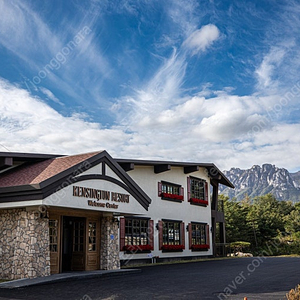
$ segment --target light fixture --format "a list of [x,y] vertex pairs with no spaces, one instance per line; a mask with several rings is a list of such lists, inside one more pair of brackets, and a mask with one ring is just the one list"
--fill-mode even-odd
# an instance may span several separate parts
[[118,218],[114,217],[113,220],[113,222],[117,224],[117,225],[119,229],[119,226],[120,222]]
[[40,218],[43,219],[49,219],[49,214],[47,210],[42,210],[44,211],[40,212]]

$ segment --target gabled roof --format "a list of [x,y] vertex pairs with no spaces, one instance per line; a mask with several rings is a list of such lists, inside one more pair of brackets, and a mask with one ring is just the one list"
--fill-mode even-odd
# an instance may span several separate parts
[[[7,202],[25,200],[34,200],[43,199],[61,189],[77,181],[94,179],[107,180],[119,185],[125,189],[147,210],[152,200],[147,195],[110,155],[105,151],[90,153],[52,158],[37,162],[29,162],[9,170],[0,175],[0,202]],[[105,174],[105,169],[103,167],[104,174],[98,174],[80,175],[101,162],[103,166],[107,165],[121,179],[119,180],[110,177]]]
[[94,152],[90,153],[82,154],[77,155],[60,157],[48,159],[40,162],[28,164],[21,165],[20,167],[8,171],[1,176],[0,177],[0,187],[8,187],[15,186],[30,185],[39,184],[48,179],[90,158],[102,152]]

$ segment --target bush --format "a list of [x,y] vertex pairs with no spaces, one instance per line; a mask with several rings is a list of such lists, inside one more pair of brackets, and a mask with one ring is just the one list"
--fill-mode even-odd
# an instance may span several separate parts
[[300,300],[300,283],[299,285],[294,288],[296,289],[292,289],[289,291],[290,292],[286,294],[287,300]]
[[236,242],[230,243],[230,246],[233,252],[240,252],[249,251],[250,244],[251,243],[242,241],[238,241]]

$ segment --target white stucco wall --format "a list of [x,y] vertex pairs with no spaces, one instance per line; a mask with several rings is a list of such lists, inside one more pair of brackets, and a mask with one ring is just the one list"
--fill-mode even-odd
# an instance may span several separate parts
[[[128,173],[152,200],[148,212],[143,215],[154,220],[154,251],[152,251],[152,256],[167,257],[190,256],[202,256],[212,255],[212,235],[211,231],[209,232],[210,248],[208,251],[196,251],[192,252],[189,248],[188,232],[185,229],[185,250],[182,252],[167,252],[163,253],[159,248],[159,243],[158,230],[156,229],[156,225],[160,220],[165,219],[176,220],[184,222],[185,226],[192,222],[200,222],[207,223],[211,228],[211,210],[210,191],[208,193],[208,206],[193,205],[188,202],[187,187],[187,178],[191,176],[203,179],[207,181],[209,190],[210,190],[210,180],[207,175],[204,168],[200,168],[199,171],[186,174],[185,175],[182,167],[172,167],[171,170],[157,174],[154,173],[153,166],[135,166],[134,170],[128,172]],[[180,185],[184,188],[184,200],[180,203],[167,200],[163,200],[158,195],[158,182],[165,181]],[[131,257],[135,259],[142,258],[147,258],[147,254],[144,253],[131,255],[120,252],[121,259],[128,259]]]

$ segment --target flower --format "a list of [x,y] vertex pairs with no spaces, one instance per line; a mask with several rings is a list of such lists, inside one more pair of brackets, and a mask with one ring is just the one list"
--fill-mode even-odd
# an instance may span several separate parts
[[153,247],[150,245],[126,245],[125,247],[124,245],[124,250],[127,251],[133,252],[142,251],[149,251],[153,250]]
[[193,250],[208,250],[209,248],[209,244],[199,244],[197,245],[192,245],[191,248]]
[[172,194],[168,193],[161,193],[161,197],[172,199],[181,200],[182,202],[183,198],[183,195]]
[[162,248],[162,250],[166,250],[170,251],[175,250],[183,250],[185,248],[184,245],[163,245]]
[[206,200],[195,198],[190,198],[190,202],[192,203],[196,203],[201,204],[208,205],[208,201]]

